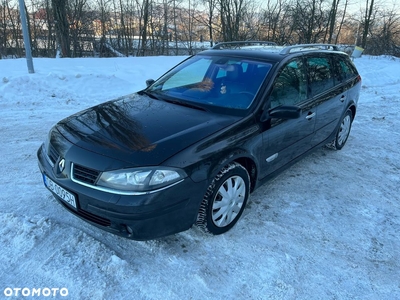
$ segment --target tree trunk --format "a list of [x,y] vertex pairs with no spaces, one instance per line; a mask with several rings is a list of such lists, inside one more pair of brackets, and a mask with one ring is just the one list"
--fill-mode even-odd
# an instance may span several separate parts
[[368,10],[368,0],[366,3],[366,9],[365,13],[364,26],[362,38],[362,42],[361,47],[365,49],[366,46],[368,33],[370,29],[372,12],[374,7],[374,0],[371,0],[370,5]]
[[61,53],[62,57],[70,57],[70,45],[69,28],[69,24],[67,18],[66,8],[67,4],[67,0],[52,0],[52,5],[54,14],[55,28],[57,41],[60,48]]
[[147,31],[149,19],[149,13],[150,5],[149,0],[144,0],[143,7],[143,25],[141,35],[142,44],[142,48],[141,55],[144,56],[146,52],[147,42]]

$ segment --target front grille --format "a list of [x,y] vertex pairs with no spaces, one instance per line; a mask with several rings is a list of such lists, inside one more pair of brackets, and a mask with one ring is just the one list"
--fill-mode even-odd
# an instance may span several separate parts
[[73,167],[73,178],[78,181],[89,184],[94,185],[100,173],[99,171],[91,169],[78,165],[74,164]]
[[110,220],[96,215],[81,209],[79,209],[76,213],[85,219],[100,225],[103,226],[109,226],[111,225],[111,221]]
[[50,143],[48,146],[48,150],[47,155],[49,159],[53,165],[55,164],[59,156],[59,155],[55,149]]

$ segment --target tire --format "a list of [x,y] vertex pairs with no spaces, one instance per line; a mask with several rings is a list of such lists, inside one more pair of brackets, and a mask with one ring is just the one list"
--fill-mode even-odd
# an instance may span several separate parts
[[353,118],[353,117],[352,113],[350,109],[348,109],[345,114],[341,121],[334,140],[330,143],[326,145],[329,148],[336,150],[341,150],[344,146],[349,136],[351,129]]
[[196,224],[202,231],[216,235],[224,233],[231,229],[239,219],[243,212],[249,196],[250,184],[250,179],[247,170],[241,165],[235,162],[233,162],[223,168],[212,181],[205,194],[198,213]]

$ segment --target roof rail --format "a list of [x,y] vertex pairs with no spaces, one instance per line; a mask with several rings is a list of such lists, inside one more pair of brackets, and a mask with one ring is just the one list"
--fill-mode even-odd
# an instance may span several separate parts
[[230,42],[223,42],[219,43],[212,47],[212,49],[239,49],[243,47],[244,46],[276,46],[277,44],[273,42],[267,41],[234,41]]
[[297,44],[299,45],[288,46],[281,50],[280,54],[288,54],[292,52],[297,52],[295,51],[292,50],[299,49],[296,51],[298,52],[309,49],[310,50],[312,50],[314,48],[316,50],[323,50],[321,49],[327,50],[340,51],[337,45],[331,44]]

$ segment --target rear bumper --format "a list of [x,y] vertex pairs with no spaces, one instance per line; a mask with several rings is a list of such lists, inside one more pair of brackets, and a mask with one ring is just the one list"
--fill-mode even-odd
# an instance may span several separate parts
[[67,176],[70,163],[66,157],[66,174],[57,174],[55,167],[51,166],[45,154],[44,147],[40,147],[37,153],[40,171],[64,189],[75,195],[77,202],[77,208],[73,207],[52,192],[55,198],[69,211],[80,218],[101,229],[126,238],[137,240],[147,240],[165,236],[189,229],[195,222],[200,205],[207,187],[205,182],[194,182],[188,177],[178,184],[162,191],[144,195],[118,195],[100,191],[75,183]]

